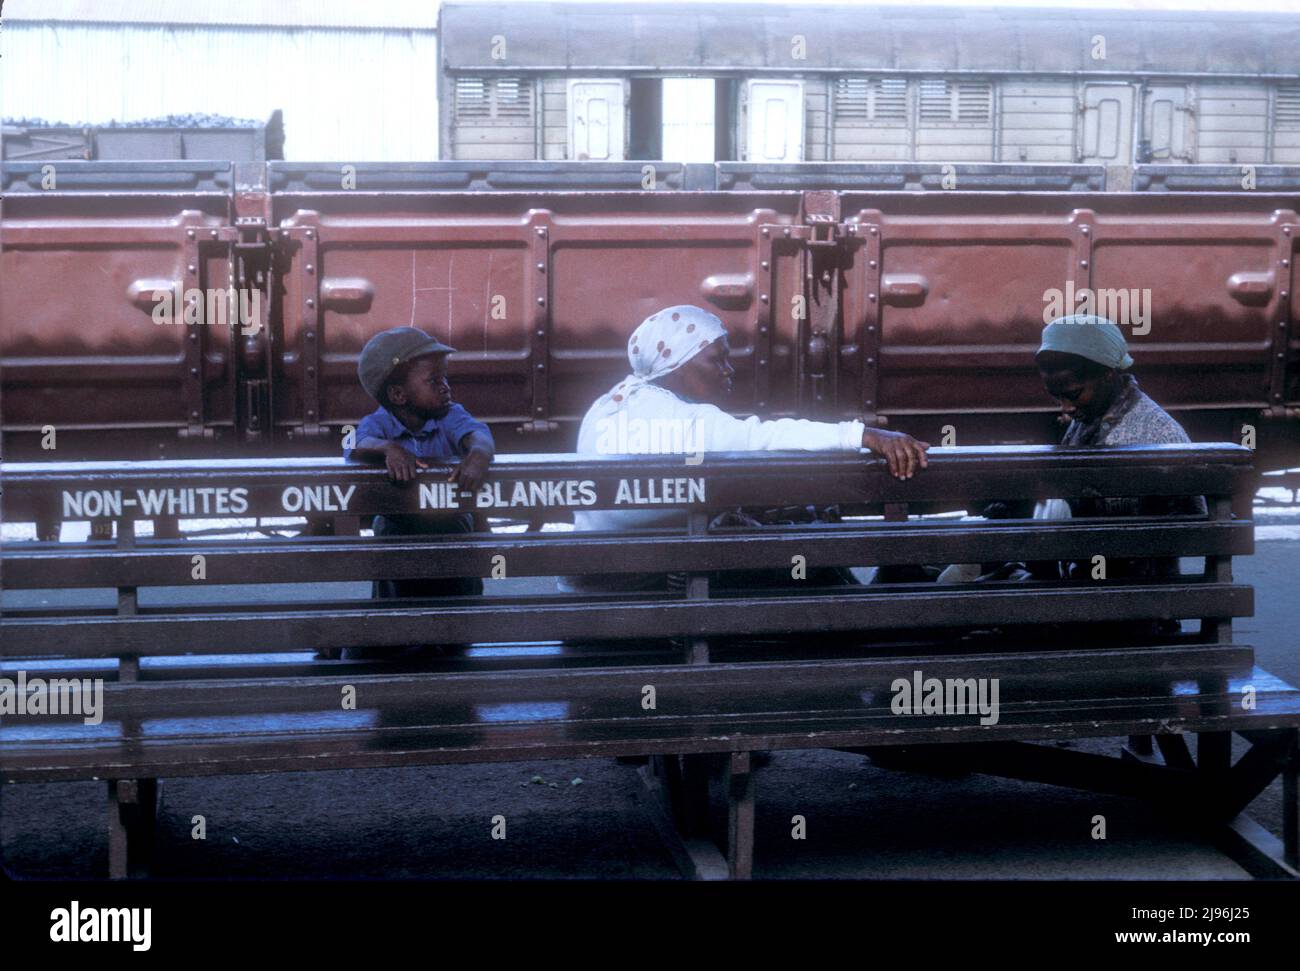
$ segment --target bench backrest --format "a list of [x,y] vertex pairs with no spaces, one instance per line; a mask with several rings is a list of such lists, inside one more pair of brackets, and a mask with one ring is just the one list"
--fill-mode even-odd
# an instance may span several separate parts
[[[687,465],[681,457],[500,456],[479,496],[456,495],[446,485],[447,469],[431,468],[407,489],[392,486],[381,469],[316,458],[187,462],[10,464],[1,466],[6,522],[116,519],[118,539],[81,543],[6,542],[0,584],[15,589],[116,587],[117,605],[103,609],[10,607],[1,619],[5,656],[133,657],[185,653],[243,653],[384,644],[684,637],[704,657],[708,638],[1157,619],[1200,619],[1202,640],[1229,641],[1231,618],[1252,613],[1251,588],[1232,582],[1231,557],[1253,551],[1249,509],[1256,482],[1249,449],[1217,444],[1093,449],[1013,447],[934,449],[928,470],[903,483],[890,477],[880,461],[864,454],[709,454],[701,465]],[[806,568],[1072,559],[1090,562],[1095,557],[1206,557],[1202,575],[1097,583],[915,584],[833,589],[790,598],[770,591],[716,594],[698,574],[722,569],[790,569],[800,556]],[[168,606],[141,605],[141,588],[329,582],[411,577],[500,576],[684,571],[692,577],[683,595],[535,596],[372,602],[236,597],[214,604],[173,592]],[[355,535],[364,517],[384,513],[447,514],[452,507],[512,518],[566,518],[576,510],[678,508],[687,511],[689,528],[635,533],[533,532],[377,539]],[[1209,516],[1068,521],[919,519],[908,514],[968,507],[987,498],[1019,500],[1086,497],[1205,496]],[[333,519],[337,536],[269,537],[257,540],[136,538],[133,522],[146,519],[286,516]],[[825,524],[708,530],[710,513],[734,507],[763,508],[809,504],[886,517]]]

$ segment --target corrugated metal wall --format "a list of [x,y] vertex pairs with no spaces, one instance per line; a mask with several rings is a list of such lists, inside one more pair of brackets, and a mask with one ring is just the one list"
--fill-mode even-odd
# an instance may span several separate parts
[[0,31],[0,115],[82,124],[190,113],[211,113],[264,120],[276,107],[284,111],[286,158],[300,160],[437,160],[438,134],[436,33],[426,30],[283,29],[7,22]]

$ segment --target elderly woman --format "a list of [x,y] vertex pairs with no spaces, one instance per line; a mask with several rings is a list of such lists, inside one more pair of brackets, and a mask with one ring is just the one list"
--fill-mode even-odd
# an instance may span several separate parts
[[1095,315],[1077,314],[1055,319],[1044,328],[1035,361],[1047,392],[1061,405],[1061,420],[1068,425],[1061,444],[1068,446],[1110,446],[1134,444],[1179,444],[1191,441],[1182,426],[1139,388],[1136,378],[1127,370],[1134,364],[1121,329],[1109,319]]
[[[906,480],[927,465],[925,451],[930,446],[905,434],[867,428],[861,420],[830,423],[799,419],[763,420],[755,416],[739,420],[719,407],[731,390],[734,371],[730,363],[727,333],[719,317],[693,305],[667,307],[641,322],[628,341],[628,357],[633,371],[591,406],[580,427],[577,449],[578,453],[677,453],[689,455],[703,452],[781,450],[823,451],[868,449],[886,458],[891,474]],[[614,530],[685,525],[686,517],[682,509],[651,511],[604,511],[575,513],[575,526],[583,530]],[[565,578],[560,587],[571,590],[663,588],[663,576],[638,576]]]
[[[1096,315],[1076,314],[1055,318],[1043,330],[1035,362],[1047,394],[1060,403],[1059,421],[1067,426],[1060,444],[1072,447],[1102,447],[1132,445],[1184,444],[1191,442],[1185,430],[1171,415],[1141,390],[1134,375],[1128,372],[1134,363],[1121,328],[1111,320]],[[1033,517],[1040,519],[1146,516],[1205,515],[1205,497],[1092,497],[1039,502]],[[1177,558],[1112,559],[1107,569],[1110,579],[1178,574]],[[1041,562],[1028,565],[1030,572],[1041,578],[1089,579],[1089,564]],[[1029,516],[1029,507],[996,502],[984,509],[990,519]],[[977,569],[969,564],[941,579],[972,579]],[[991,578],[1003,578],[1008,572],[1020,579],[1024,564],[1007,564]]]
[[[1046,390],[1062,407],[1061,421],[1069,422],[1060,444],[1067,446],[1106,446],[1190,443],[1189,436],[1179,423],[1139,388],[1136,378],[1128,370],[1134,364],[1122,332],[1115,323],[1103,317],[1079,314],[1055,319],[1044,329],[1036,362]],[[1071,517],[1162,515],[1205,515],[1206,507],[1204,497],[1103,498],[1098,497],[1070,500]],[[1178,561],[1169,557],[1140,560],[1120,560],[1111,567],[1110,576],[1177,575]],[[1085,572],[1077,563],[1063,568],[1071,576]]]

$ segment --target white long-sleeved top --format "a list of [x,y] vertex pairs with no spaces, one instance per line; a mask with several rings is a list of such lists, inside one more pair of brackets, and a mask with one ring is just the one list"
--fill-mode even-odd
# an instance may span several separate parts
[[[581,423],[577,447],[579,454],[690,454],[704,452],[784,450],[823,451],[860,451],[865,426],[860,420],[832,423],[800,419],[763,420],[755,416],[739,420],[712,404],[687,401],[654,384],[646,383],[634,386],[621,402],[615,402],[610,394],[594,402]],[[683,510],[652,510],[575,512],[575,527],[580,530],[617,530],[685,525],[687,515]]]

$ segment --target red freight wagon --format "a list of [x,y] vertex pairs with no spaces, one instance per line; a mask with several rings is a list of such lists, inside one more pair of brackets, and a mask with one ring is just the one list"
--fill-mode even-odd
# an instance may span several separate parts
[[355,379],[355,356],[370,335],[389,326],[415,324],[458,347],[451,371],[456,395],[498,431],[501,447],[518,452],[570,448],[587,405],[626,372],[625,338],[646,315],[666,305],[692,302],[717,312],[734,337],[737,413],[846,417],[867,414],[938,443],[950,424],[959,444],[1054,441],[1053,408],[1031,364],[1039,332],[1054,303],[1090,293],[1120,309],[1143,385],[1203,440],[1241,440],[1243,424],[1254,427],[1264,469],[1296,465],[1296,340],[1292,307],[1300,200],[1292,195],[1248,193],[733,191],[455,191],[313,187],[299,181],[278,188],[259,163],[216,173],[211,163],[156,163],[176,177],[176,185],[94,186],[6,194],[0,226],[0,352],[3,356],[2,418],[8,456],[40,456],[42,428],[56,428],[61,455],[243,454],[253,445],[336,454],[342,430],[372,408]]

